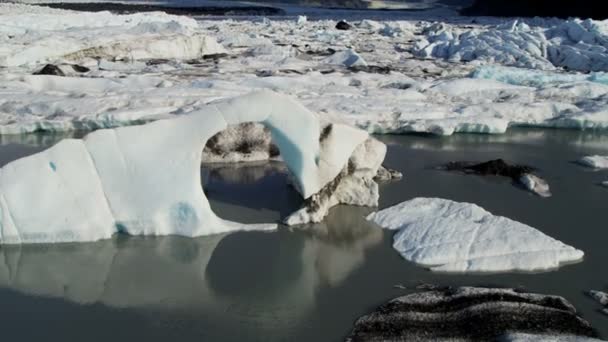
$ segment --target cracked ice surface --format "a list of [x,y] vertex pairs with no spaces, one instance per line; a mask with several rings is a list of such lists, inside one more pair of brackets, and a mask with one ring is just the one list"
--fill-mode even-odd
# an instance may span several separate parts
[[429,268],[434,271],[455,272],[497,272],[520,271],[540,271],[554,269],[565,263],[577,262],[583,258],[583,252],[554,239],[527,225],[504,217],[493,215],[475,204],[457,202],[436,198],[417,198],[369,215],[368,219],[387,229],[396,230],[393,246],[405,259]]
[[464,62],[475,61],[483,63],[497,63],[505,65],[548,70],[562,68],[584,72],[595,71],[608,71],[608,25],[604,21],[583,20],[576,19],[563,21],[535,19],[531,20],[516,20],[495,25],[463,29],[440,23],[427,26],[424,30],[425,36],[418,41],[414,50],[416,55],[423,57],[434,57]]
[[[520,125],[582,129],[608,129],[608,86],[602,73],[584,74],[507,68],[448,62],[439,59],[421,60],[414,57],[415,40],[426,35],[431,24],[424,21],[357,21],[349,31],[334,30],[335,21],[325,20],[300,22],[289,20],[273,21],[195,20],[151,12],[125,16],[106,13],[81,13],[22,5],[0,4],[0,41],[0,55],[13,62],[0,76],[0,134],[106,128],[139,123],[180,115],[201,108],[211,101],[249,93],[253,89],[270,89],[291,95],[330,122],[346,122],[373,133],[421,132],[448,135],[460,132],[503,133],[512,125]],[[42,61],[59,64],[67,62],[87,66],[91,71],[63,76],[30,75],[43,66]],[[229,55],[216,59],[204,59],[204,55],[222,53]],[[61,41],[49,48],[41,37]],[[455,23],[452,28],[465,31],[469,25]],[[26,55],[23,46],[40,47]],[[475,30],[488,30],[486,25],[473,25]],[[555,20],[544,24],[559,25],[565,21]],[[181,49],[171,45],[189,41]]]
[[289,97],[266,91],[217,102],[191,113],[168,120],[159,120],[148,124],[95,131],[82,139],[65,139],[43,152],[11,162],[0,170],[0,243],[43,243],[99,240],[107,238],[119,231],[135,235],[169,235],[198,236],[244,229],[271,229],[276,225],[245,225],[221,219],[213,213],[200,185],[201,150],[210,137],[232,125],[244,122],[260,122],[269,128],[285,162],[295,179],[295,185],[305,199],[312,196],[340,173],[356,148],[369,137],[366,132],[344,125],[334,124],[331,131],[341,138],[331,145],[319,148],[320,125],[317,116]]

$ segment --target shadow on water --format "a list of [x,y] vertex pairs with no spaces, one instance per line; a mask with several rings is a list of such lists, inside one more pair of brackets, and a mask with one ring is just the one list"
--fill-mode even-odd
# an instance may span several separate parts
[[[94,243],[45,245],[0,246],[0,319],[3,323],[3,335],[13,339],[100,340],[133,340],[164,341],[169,339],[227,341],[336,341],[347,335],[355,319],[391,298],[412,292],[415,286],[422,283],[456,286],[465,285],[487,285],[524,288],[534,292],[561,295],[571,301],[604,338],[608,336],[608,319],[598,312],[599,306],[583,293],[590,289],[607,289],[608,280],[606,269],[608,232],[605,228],[605,213],[608,190],[597,185],[597,180],[608,180],[608,172],[590,172],[568,162],[589,154],[608,154],[608,135],[599,133],[517,128],[502,136],[476,135],[457,135],[450,137],[406,136],[381,136],[389,146],[387,165],[405,173],[405,180],[381,185],[381,208],[418,196],[432,196],[477,203],[491,212],[521,221],[584,251],[586,255],[582,263],[565,266],[557,271],[535,274],[462,275],[434,273],[403,260],[392,248],[392,235],[363,219],[373,209],[342,206],[334,208],[324,223],[292,229],[284,227],[272,232],[241,232],[190,239],[178,237],[150,238],[122,236]],[[287,184],[287,175],[281,163],[270,163],[245,167],[215,166],[202,168],[202,179],[212,207],[221,217],[246,222],[278,221],[300,205],[301,199]],[[500,158],[537,167],[551,185],[554,196],[547,199],[538,198],[513,187],[506,181],[434,171],[428,167],[454,160],[485,160]],[[23,143],[16,140],[0,146],[0,158],[3,162],[35,152],[54,142],[27,145],[28,137]],[[395,288],[398,283],[407,289]]]

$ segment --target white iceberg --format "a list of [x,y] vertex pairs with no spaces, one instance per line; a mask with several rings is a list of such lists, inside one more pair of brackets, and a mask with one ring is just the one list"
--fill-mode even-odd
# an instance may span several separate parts
[[317,116],[288,97],[266,91],[213,103],[194,112],[168,120],[160,120],[145,125],[95,131],[82,139],[67,139],[43,152],[11,162],[0,170],[0,243],[43,243],[81,241],[91,241],[108,238],[117,232],[139,235],[168,235],[199,236],[241,229],[269,229],[275,225],[245,225],[221,219],[213,213],[200,185],[201,150],[210,137],[231,125],[247,122],[260,122],[269,128],[285,162],[295,179],[295,185],[305,199],[311,197],[335,178],[344,168],[356,148],[369,137],[366,132],[340,124],[333,124],[331,144],[320,145],[320,125]]
[[591,168],[598,169],[608,169],[608,156],[594,155],[592,156],[586,156],[582,158],[577,162],[580,164]]
[[12,67],[65,60],[77,62],[87,58],[103,58],[111,60],[130,60],[163,58],[196,59],[210,54],[225,53],[224,48],[204,32],[199,30],[197,22],[192,18],[168,15],[162,12],[116,15],[109,12],[88,13],[54,10],[46,8],[6,3],[0,5],[0,67]]
[[499,25],[466,29],[448,25],[430,25],[422,31],[426,36],[420,39],[414,48],[414,54],[421,57],[431,57],[447,59],[451,61],[460,62],[478,61],[482,63],[492,63],[536,69],[551,70],[559,68],[584,72],[595,71],[608,71],[608,31],[603,22],[575,19],[555,22],[546,21],[537,26],[528,24],[521,20],[516,20]]
[[521,271],[541,271],[554,269],[565,263],[572,263],[583,259],[583,252],[554,239],[531,227],[504,217],[493,215],[477,205],[436,198],[417,198],[369,215],[367,219],[387,229],[397,230],[394,239],[393,247],[406,259],[436,271],[453,272],[498,272]]
[[363,66],[367,66],[367,63],[358,53],[351,49],[338,52],[320,61],[325,64],[336,65],[341,65],[347,67]]

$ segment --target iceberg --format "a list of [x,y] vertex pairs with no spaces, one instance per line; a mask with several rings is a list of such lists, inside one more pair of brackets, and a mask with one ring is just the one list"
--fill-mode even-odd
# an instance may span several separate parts
[[454,202],[450,200],[435,198],[416,198],[371,214],[366,218],[387,229],[398,230],[394,237],[393,247],[407,260],[429,268],[433,271],[469,273],[474,272],[543,271],[558,268],[561,264],[577,262],[583,258],[583,252],[554,239],[527,225],[504,217],[493,215],[475,204]]
[[562,297],[525,292],[520,289],[469,287],[444,287],[434,286],[429,290],[410,294],[396,298],[384,304],[372,312],[358,319],[346,341],[522,341],[599,342],[597,334],[589,323],[577,314],[575,307]]
[[224,48],[211,37],[199,30],[197,22],[192,18],[168,15],[162,12],[116,15],[109,12],[87,13],[57,10],[47,8],[14,4],[0,4],[0,67],[13,67],[59,61],[71,61],[76,62],[89,58],[103,58],[111,60],[131,60],[165,58],[193,59],[213,54],[225,53]]
[[423,30],[424,38],[420,38],[412,50],[417,57],[430,57],[446,59],[455,62],[467,62],[474,61],[485,64],[493,63],[534,69],[549,70],[560,68],[582,72],[601,71],[608,71],[608,46],[607,31],[603,22],[576,19],[552,22],[546,21],[537,26],[532,22],[517,19],[503,24],[465,29],[443,24],[430,24]]
[[[167,235],[198,236],[245,229],[273,229],[276,225],[246,225],[221,219],[213,213],[200,185],[201,151],[207,140],[229,126],[247,122],[259,122],[268,127],[288,169],[294,177],[294,185],[306,200],[320,191],[340,174],[358,146],[368,139],[368,133],[342,124],[332,124],[329,132],[322,132],[317,116],[289,97],[268,91],[262,91],[244,96],[215,102],[191,113],[142,125],[95,131],[80,139],[67,139],[40,153],[14,161],[0,169],[0,244],[94,241],[108,238],[118,231],[134,235]],[[331,138],[323,140],[323,133]]]

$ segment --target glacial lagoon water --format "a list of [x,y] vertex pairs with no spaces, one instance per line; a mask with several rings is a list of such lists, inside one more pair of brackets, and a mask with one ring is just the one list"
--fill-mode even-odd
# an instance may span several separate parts
[[[0,318],[4,337],[11,340],[160,341],[340,341],[350,330],[354,320],[389,299],[412,292],[417,284],[503,286],[524,288],[533,292],[561,295],[568,299],[597,330],[604,339],[608,339],[608,317],[599,312],[600,306],[584,294],[589,289],[608,289],[608,189],[597,185],[608,178],[608,173],[586,169],[573,162],[583,155],[608,153],[608,133],[515,128],[505,135],[460,134],[449,137],[417,136],[379,136],[389,147],[386,165],[404,172],[404,180],[381,185],[381,208],[420,196],[430,196],[477,203],[491,212],[523,222],[586,252],[585,261],[552,272],[533,274],[463,275],[433,273],[405,261],[391,247],[392,233],[365,221],[363,217],[374,209],[342,206],[335,208],[324,223],[295,229],[284,227],[275,232],[243,232],[192,239],[177,237],[132,237],[121,235],[107,241],[82,244],[0,246]],[[205,190],[213,208],[221,217],[246,222],[278,221],[299,206],[300,198],[287,184],[284,168],[279,162],[244,166],[228,165],[201,168],[201,174]],[[436,165],[455,160],[483,161],[499,158],[536,167],[551,186],[553,197],[545,199],[532,195],[503,178],[470,176],[433,170]],[[42,135],[17,136],[0,139],[0,165],[50,146],[62,137]]]

